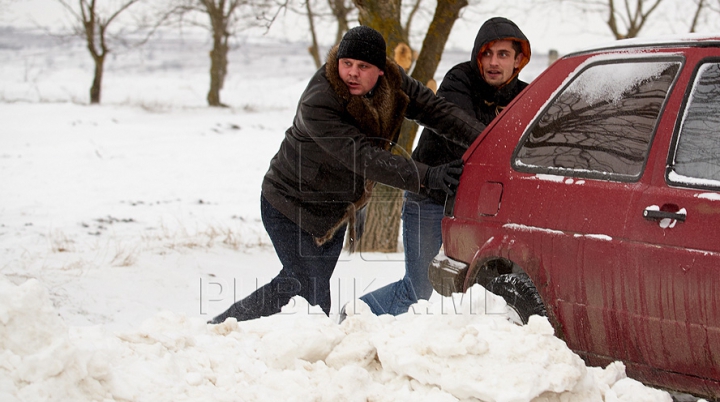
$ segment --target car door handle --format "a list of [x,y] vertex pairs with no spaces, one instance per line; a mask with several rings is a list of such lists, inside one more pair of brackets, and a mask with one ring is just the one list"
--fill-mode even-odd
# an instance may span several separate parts
[[645,209],[643,213],[643,217],[648,220],[659,220],[669,218],[667,219],[672,219],[685,222],[686,218],[686,214],[683,208],[682,212],[671,212],[649,209]]

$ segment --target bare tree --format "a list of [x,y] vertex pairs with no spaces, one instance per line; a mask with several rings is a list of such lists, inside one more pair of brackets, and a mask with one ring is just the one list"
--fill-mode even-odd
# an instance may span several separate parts
[[[375,187],[372,198],[368,207],[366,229],[358,249],[364,251],[397,252],[397,240],[399,236],[400,220],[400,212],[402,205],[402,191],[379,184]],[[432,79],[439,64],[444,47],[455,22],[459,17],[461,10],[468,5],[467,0],[438,1],[415,66],[411,74],[413,78],[425,83]],[[408,43],[410,21],[403,27],[401,23],[402,0],[354,0],[359,12],[360,22],[381,32],[386,39],[389,53],[400,43]],[[409,156],[417,130],[417,125],[406,121],[402,128],[400,137],[394,151]],[[419,0],[414,0],[409,16],[413,17],[419,7]]]
[[105,58],[110,51],[108,44],[108,28],[118,17],[122,13],[140,0],[126,0],[120,3],[114,8],[110,10],[101,10],[98,0],[77,0],[76,7],[66,0],[58,0],[73,17],[77,24],[73,28],[74,34],[84,37],[89,52],[93,59],[95,65],[93,82],[90,91],[90,104],[96,104],[100,103]]
[[616,39],[636,38],[639,33],[653,13],[664,0],[572,0],[566,0],[584,11],[599,12],[606,15],[606,23]]
[[319,46],[317,39],[316,29],[314,24],[315,16],[312,10],[311,4],[311,0],[305,0],[306,7],[312,41],[310,46],[309,51],[314,61],[316,68],[318,68],[323,64],[320,57]]
[[[614,0],[608,0],[609,7],[608,14],[608,26],[617,39],[632,38],[636,37],[652,13],[655,11],[662,0],[635,0],[634,9],[631,4],[631,0],[623,0],[624,6],[621,11],[616,9]],[[625,33],[621,32],[617,23],[618,17],[622,21],[625,28]]]
[[327,0],[328,4],[337,23],[337,29],[334,43],[339,43],[343,35],[349,28],[349,15],[356,9],[351,0]]
[[705,6],[705,0],[697,0],[696,3],[697,7],[692,19],[689,31],[690,33],[694,33],[698,24],[700,17],[700,16]]
[[[689,25],[688,32],[693,33],[700,31],[703,32],[712,32],[717,30],[719,22],[717,17],[720,12],[720,0],[693,0],[694,10]],[[687,12],[690,8],[688,4],[683,2],[682,4],[677,4],[678,12],[672,14],[671,22],[677,22],[679,15],[685,15],[682,11]]]
[[[230,38],[240,30],[260,26],[270,27],[280,9],[286,4],[276,4],[269,0],[175,0],[171,13],[179,18],[174,23],[200,26],[211,32],[213,46],[210,52],[210,86],[207,96],[208,105],[217,107],[225,106],[220,99],[220,92],[223,87],[227,72],[229,45]],[[209,23],[198,22],[191,18],[192,13],[206,16]]]
[[308,19],[309,28],[311,39],[311,44],[308,50],[317,68],[321,66],[323,62],[320,52],[316,22],[332,18],[337,24],[337,29],[334,43],[339,43],[344,33],[348,30],[349,24],[349,15],[354,11],[354,7],[349,0],[326,0],[320,1],[306,0],[302,2],[302,9],[290,7],[288,3],[288,9],[298,14],[303,15]]

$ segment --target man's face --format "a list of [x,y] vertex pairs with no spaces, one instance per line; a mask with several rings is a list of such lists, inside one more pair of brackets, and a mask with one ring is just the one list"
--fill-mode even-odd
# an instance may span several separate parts
[[515,68],[519,66],[524,57],[522,53],[515,54],[512,41],[506,40],[499,40],[492,43],[480,56],[480,63],[482,67],[483,77],[486,82],[494,87],[498,87],[506,83],[512,76]]
[[352,95],[363,96],[373,89],[377,82],[380,76],[384,75],[384,72],[374,65],[364,61],[342,57],[339,61],[339,73],[340,77],[346,85]]

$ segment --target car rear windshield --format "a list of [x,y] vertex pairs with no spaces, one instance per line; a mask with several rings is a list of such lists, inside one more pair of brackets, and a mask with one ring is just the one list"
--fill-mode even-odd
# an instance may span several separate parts
[[522,171],[556,174],[568,176],[632,181],[639,179],[645,165],[652,139],[661,111],[681,65],[679,60],[655,59],[591,64],[574,77],[538,117],[524,138],[514,160],[515,168]]

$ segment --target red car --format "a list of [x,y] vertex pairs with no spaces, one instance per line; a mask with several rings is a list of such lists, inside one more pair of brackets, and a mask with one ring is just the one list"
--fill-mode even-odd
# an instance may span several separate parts
[[624,362],[629,376],[654,386],[712,398],[720,398],[720,37],[692,36],[661,41],[620,41],[614,46],[566,55],[546,69],[487,128],[464,155],[465,165],[457,195],[446,203],[446,217],[443,222],[444,254],[437,255],[428,272],[436,290],[443,295],[465,291],[476,283],[505,298],[525,323],[532,314],[546,315],[561,338],[590,365],[603,366],[618,359]]

